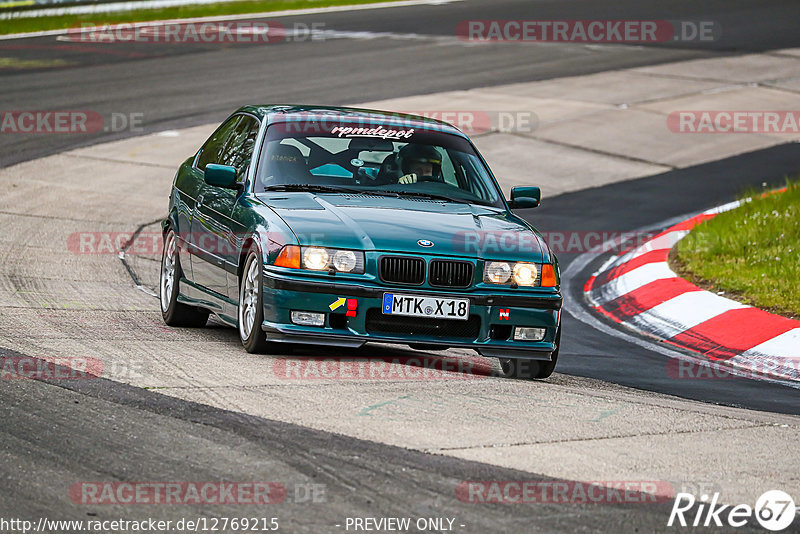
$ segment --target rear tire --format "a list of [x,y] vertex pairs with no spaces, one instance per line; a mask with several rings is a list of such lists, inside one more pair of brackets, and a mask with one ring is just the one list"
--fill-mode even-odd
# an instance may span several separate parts
[[238,309],[238,329],[243,346],[247,352],[261,354],[271,352],[274,347],[273,343],[268,342],[265,334],[261,327],[264,319],[263,310],[262,271],[262,259],[261,252],[257,245],[253,244],[248,252],[240,280],[240,285]]
[[512,359],[500,358],[501,367],[505,377],[510,377],[524,379],[545,379],[550,377],[554,371],[557,363],[559,353],[561,338],[561,328],[560,325],[557,331],[555,343],[556,347],[551,356],[551,361],[545,361],[518,359]]
[[178,302],[179,282],[183,275],[179,258],[177,236],[171,228],[164,237],[164,246],[162,250],[162,256],[159,289],[159,295],[163,320],[168,326],[183,327],[202,327],[206,325],[210,311]]

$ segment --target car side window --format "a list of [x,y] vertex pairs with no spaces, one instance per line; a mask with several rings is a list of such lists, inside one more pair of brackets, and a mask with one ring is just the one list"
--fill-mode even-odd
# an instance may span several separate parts
[[233,166],[237,171],[237,175],[240,176],[245,172],[250,163],[259,129],[259,122],[254,118],[247,116],[242,116],[234,131],[222,151],[219,162],[224,165]]
[[220,163],[220,159],[228,142],[235,131],[237,126],[242,121],[242,116],[235,116],[227,121],[206,141],[201,150],[197,163],[197,167],[201,170],[205,170],[206,165],[210,163]]

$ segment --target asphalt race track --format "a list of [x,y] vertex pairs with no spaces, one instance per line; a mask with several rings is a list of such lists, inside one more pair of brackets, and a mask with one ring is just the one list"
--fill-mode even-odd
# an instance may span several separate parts
[[[333,105],[355,103],[400,96],[551,78],[714,55],[778,49],[800,45],[794,22],[800,15],[800,6],[788,0],[762,3],[718,0],[700,6],[691,0],[662,2],[596,2],[589,0],[568,3],[495,0],[488,2],[470,1],[439,5],[282,18],[281,23],[290,28],[296,21],[308,26],[323,22],[325,30],[410,34],[418,34],[419,39],[369,39],[338,39],[281,43],[267,47],[244,44],[232,45],[128,43],[104,45],[101,50],[84,43],[59,42],[47,37],[0,41],[0,55],[25,60],[62,60],[66,67],[18,70],[1,68],[4,109],[77,109],[83,106],[109,117],[110,113],[145,113],[145,132],[220,121],[243,102],[284,102],[289,97],[294,103],[318,102],[320,98]],[[725,30],[720,41],[639,46],[564,44],[530,47],[499,45],[465,47],[455,35],[457,23],[468,19],[510,19],[530,17],[532,4],[537,18],[608,19],[662,18],[718,21]],[[12,136],[0,138],[0,165],[7,165],[113,136],[108,133],[96,136]]]
[[[320,23],[339,35],[324,42],[304,41],[268,45],[115,43],[98,47],[46,37],[0,40],[0,57],[14,59],[0,70],[0,110],[87,109],[103,114],[142,114],[142,129],[82,135],[36,135],[0,134],[0,169],[80,147],[162,131],[216,123],[241,104],[281,102],[343,104],[562,77],[697,58],[717,57],[800,47],[800,4],[792,1],[592,1],[467,0],[459,2],[280,18],[283,25]],[[538,505],[534,507],[467,504],[456,499],[452,489],[463,480],[554,480],[550,475],[436,453],[435,447],[402,447],[399,440],[352,435],[239,411],[223,390],[202,392],[195,400],[103,378],[89,381],[49,380],[0,380],[0,402],[5,408],[0,430],[0,516],[78,518],[126,516],[126,506],[76,507],[63,493],[75,480],[287,480],[287,505],[274,508],[283,530],[291,532],[336,532],[346,517],[382,516],[455,517],[458,532],[509,532],[630,531],[634,525],[642,532],[672,531],[664,526],[671,505]],[[628,231],[667,226],[667,222],[729,201],[746,188],[780,184],[800,168],[800,143],[789,143],[704,164],[546,198],[540,208],[520,213],[542,230]],[[563,347],[553,384],[640,399],[663,408],[672,406],[672,395],[724,417],[735,417],[735,407],[754,411],[790,424],[800,412],[800,390],[785,385],[753,380],[692,381],[670,379],[664,372],[664,355],[589,326],[565,312]],[[678,19],[719,21],[725,32],[713,43],[670,43],[649,46],[554,44],[530,47],[502,44],[467,46],[454,36],[457,21],[472,19]],[[242,515],[235,507],[187,505],[134,510],[132,515],[168,518]],[[212,326],[200,333],[181,334],[180,341],[202,341],[200,362],[214,362],[216,347],[226,344],[236,351],[238,341],[233,330]],[[3,249],[24,258],[48,252],[25,237],[24,223],[2,236]],[[3,285],[19,291],[37,288],[24,261],[4,260]],[[607,257],[599,254],[569,280],[568,309],[582,306],[580,291],[584,281]],[[300,497],[307,484],[325,485],[324,503],[318,505]],[[505,394],[533,395],[528,383],[509,380],[501,385]],[[4,326],[26,312],[1,303]],[[115,176],[92,182],[111,189],[97,193],[113,201]],[[135,337],[139,324],[122,322],[121,340]],[[133,281],[117,262],[114,277],[129,287]],[[14,63],[34,60],[50,67],[17,69]],[[137,281],[150,280],[139,264],[130,268]],[[52,220],[71,217],[53,205]],[[560,257],[562,273],[576,256]],[[378,356],[392,356],[394,348],[378,348]],[[368,393],[356,389],[342,404]],[[215,395],[218,402],[205,404],[202,394]],[[2,356],[21,355],[0,345]],[[303,411],[301,400],[284,410]]]
[[[572,507],[567,515],[556,504],[509,515],[505,505],[495,504],[488,508],[462,502],[452,497],[452,483],[467,479],[488,480],[516,480],[526,477],[521,472],[371,443],[171,399],[136,388],[103,381],[88,389],[64,383],[47,385],[37,382],[20,381],[2,389],[3,404],[7,407],[3,434],[4,444],[24,451],[35,445],[36,462],[9,447],[3,454],[3,509],[19,517],[75,518],[74,508],[57,493],[75,480],[89,480],[132,473],[142,480],[178,480],[192,472],[192,480],[295,480],[287,489],[287,504],[274,512],[283,530],[302,532],[331,531],[347,517],[387,515],[455,517],[473,531],[510,532],[524,530],[533,520],[545,531],[585,528],[615,530],[630,522],[657,531],[669,511],[669,504],[643,507],[637,505],[615,506],[612,512],[592,505]],[[154,518],[195,517],[207,513],[201,506],[185,505],[147,512]],[[308,484],[324,484],[324,507],[301,497],[298,488]],[[124,508],[90,507],[87,515],[124,516]],[[236,506],[216,506],[213,515],[232,518],[241,513]],[[28,444],[33,430],[39,434],[39,444]],[[24,465],[25,481],[17,476]],[[130,462],[142,462],[134,468]]]

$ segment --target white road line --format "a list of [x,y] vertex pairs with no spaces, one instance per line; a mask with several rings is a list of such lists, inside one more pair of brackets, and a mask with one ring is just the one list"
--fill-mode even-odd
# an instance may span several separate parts
[[135,288],[147,294],[148,295],[157,299],[159,298],[159,295],[154,292],[147,287],[142,285],[136,285]]
[[234,2],[240,0],[138,0],[140,1],[112,2],[97,4],[89,4],[64,7],[54,7],[38,9],[27,9],[0,13],[0,20],[9,20],[50,16],[117,12],[121,12],[142,9],[157,9],[177,6],[200,5],[212,3],[223,3]]
[[[705,215],[714,215],[728,211],[732,210],[741,206],[742,202],[738,200],[710,209],[702,213]],[[746,202],[752,200],[748,198],[744,200]]]

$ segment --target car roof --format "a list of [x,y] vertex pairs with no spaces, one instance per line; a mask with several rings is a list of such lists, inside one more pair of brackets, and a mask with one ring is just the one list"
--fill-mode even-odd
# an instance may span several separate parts
[[380,125],[433,130],[458,135],[466,138],[466,135],[457,128],[443,121],[432,118],[416,115],[369,109],[345,107],[298,105],[248,105],[240,108],[237,113],[245,112],[256,116],[270,124],[307,120],[316,118],[345,123],[351,122]]

